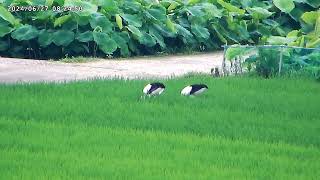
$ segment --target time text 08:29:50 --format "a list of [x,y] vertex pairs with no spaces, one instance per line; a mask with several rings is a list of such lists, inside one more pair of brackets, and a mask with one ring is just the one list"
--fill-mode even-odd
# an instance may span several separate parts
[[61,12],[65,12],[69,11],[76,12],[81,11],[84,9],[80,6],[50,6],[52,7],[46,6],[9,6],[8,9],[9,12],[29,12],[44,11],[48,11]]

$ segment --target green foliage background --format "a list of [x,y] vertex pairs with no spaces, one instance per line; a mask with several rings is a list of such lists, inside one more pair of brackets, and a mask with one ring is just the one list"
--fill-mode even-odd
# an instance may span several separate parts
[[[57,58],[68,56],[101,56],[111,55],[116,57],[123,56],[154,54],[161,52],[175,52],[191,50],[200,51],[218,49],[224,44],[282,44],[307,47],[320,47],[320,2],[313,0],[269,0],[265,1],[255,0],[144,0],[89,0],[85,1],[79,0],[0,0],[0,56],[24,57],[40,59]],[[44,11],[39,10],[18,12],[9,12],[9,6],[44,6],[48,6],[48,10]],[[52,11],[57,7],[82,7],[83,11]]]

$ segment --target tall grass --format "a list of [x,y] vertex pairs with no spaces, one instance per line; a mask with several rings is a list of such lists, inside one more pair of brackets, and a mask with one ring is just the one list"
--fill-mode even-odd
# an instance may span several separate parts
[[[229,178],[302,179],[312,179],[320,176],[318,169],[320,169],[320,116],[319,112],[320,98],[320,84],[307,79],[283,79],[231,78],[215,79],[199,76],[166,80],[167,89],[161,97],[140,100],[143,86],[148,82],[143,80],[97,80],[89,82],[78,82],[63,84],[0,85],[0,154],[2,158],[0,162],[0,177],[6,179],[14,177],[23,179],[68,177],[73,179],[102,178],[110,177],[121,179],[133,178],[137,179],[166,178]],[[179,96],[180,90],[187,84],[205,82],[209,87],[209,91],[203,95],[195,98]]]

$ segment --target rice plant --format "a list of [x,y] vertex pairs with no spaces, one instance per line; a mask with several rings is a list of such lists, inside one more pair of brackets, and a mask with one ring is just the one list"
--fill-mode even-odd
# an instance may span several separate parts
[[[44,179],[51,178],[86,179],[90,178],[97,179],[213,179],[315,179],[319,177],[320,159],[320,117],[319,112],[320,88],[319,83],[308,79],[298,78],[289,79],[283,78],[266,79],[258,78],[216,78],[192,76],[161,81],[166,85],[166,90],[159,97],[140,99],[143,87],[150,81],[142,80],[99,80],[57,84],[38,83],[34,84],[0,85],[0,179]],[[181,88],[194,83],[206,83],[209,88],[207,92],[197,97],[187,97],[180,95]]]

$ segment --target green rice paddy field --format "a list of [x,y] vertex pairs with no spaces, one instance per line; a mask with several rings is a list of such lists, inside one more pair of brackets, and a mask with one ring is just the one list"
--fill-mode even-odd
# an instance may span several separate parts
[[[319,179],[320,172],[320,83],[306,79],[292,79],[228,78],[215,79],[208,77],[193,76],[163,81],[168,87],[162,97],[140,100],[142,89],[148,81],[142,80],[99,80],[63,84],[0,85],[0,179],[201,179]],[[191,83],[206,83],[209,87],[209,91],[201,96],[193,98],[180,96],[180,89]]]

